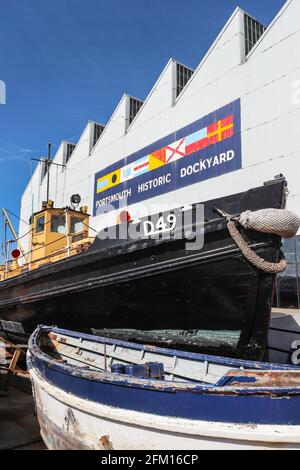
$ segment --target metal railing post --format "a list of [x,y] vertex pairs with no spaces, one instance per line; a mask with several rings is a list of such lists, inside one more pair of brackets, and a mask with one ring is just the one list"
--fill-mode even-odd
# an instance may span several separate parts
[[66,207],[65,212],[66,228],[67,246],[67,255],[70,256],[70,241],[69,224],[68,210]]

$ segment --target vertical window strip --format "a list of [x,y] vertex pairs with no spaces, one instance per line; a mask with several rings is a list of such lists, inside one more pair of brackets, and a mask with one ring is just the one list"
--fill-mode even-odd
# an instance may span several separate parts
[[178,97],[189,81],[193,74],[193,70],[186,67],[180,64],[177,64],[176,73],[176,98]]
[[130,125],[138,113],[141,108],[143,104],[143,102],[136,99],[130,97],[130,101],[129,118],[129,125]]
[[92,149],[95,146],[103,132],[105,128],[104,126],[95,123],[94,126],[93,144]]
[[252,18],[245,14],[244,17],[244,22],[245,44],[245,55],[247,56],[252,49],[261,37],[267,28],[263,26],[263,25]]
[[65,159],[65,163],[67,164],[76,146],[77,145],[73,144],[67,143]]
[[42,163],[41,176],[41,181],[43,180],[47,173],[49,169],[48,165],[47,164],[46,160],[45,159]]

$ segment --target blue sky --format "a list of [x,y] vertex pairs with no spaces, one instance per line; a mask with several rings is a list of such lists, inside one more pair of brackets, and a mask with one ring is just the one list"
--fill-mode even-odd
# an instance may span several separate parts
[[[7,89],[7,104],[0,107],[0,205],[18,213],[20,198],[30,176],[30,159],[46,154],[48,139],[54,143],[54,152],[63,138],[76,142],[89,119],[106,123],[124,92],[142,99],[146,97],[169,58],[172,57],[195,68],[231,14],[238,5],[267,25],[285,2],[281,0],[177,0],[11,0],[0,0],[0,80],[5,81]],[[18,220],[13,223],[18,227]]]

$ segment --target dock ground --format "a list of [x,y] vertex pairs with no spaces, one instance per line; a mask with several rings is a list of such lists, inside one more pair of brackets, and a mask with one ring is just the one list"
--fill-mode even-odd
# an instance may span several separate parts
[[37,419],[35,415],[33,398],[31,392],[31,387],[29,378],[22,377],[18,377],[17,381],[11,381],[5,389],[3,387],[6,374],[0,374],[0,450],[45,450],[46,448],[41,438]]

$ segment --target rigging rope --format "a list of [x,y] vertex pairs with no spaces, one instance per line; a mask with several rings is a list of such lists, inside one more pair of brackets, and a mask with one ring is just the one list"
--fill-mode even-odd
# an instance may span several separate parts
[[83,222],[82,222],[84,226],[85,226],[90,229],[96,233],[98,233],[98,231],[94,229],[94,228]]
[[8,211],[6,212],[10,214],[21,221],[27,225],[31,225],[30,224],[17,215],[15,214],[11,211],[7,209],[4,210]]

